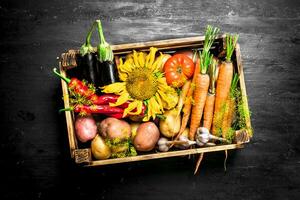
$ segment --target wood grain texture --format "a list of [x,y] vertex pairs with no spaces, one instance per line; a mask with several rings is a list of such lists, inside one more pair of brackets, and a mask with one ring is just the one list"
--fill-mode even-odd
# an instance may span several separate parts
[[[58,196],[79,199],[250,199],[297,199],[300,195],[300,157],[299,153],[300,133],[300,70],[299,66],[300,22],[300,2],[296,0],[253,0],[249,1],[227,0],[178,1],[164,0],[151,1],[141,0],[109,1],[89,0],[69,1],[65,0],[39,1],[30,0],[22,1],[2,0],[0,4],[1,37],[0,72],[0,90],[2,110],[0,124],[1,177],[4,184],[1,191],[1,199],[52,199]],[[63,106],[59,80],[52,73],[52,68],[57,65],[56,57],[69,49],[78,49],[82,43],[88,28],[93,20],[98,18],[102,19],[107,41],[113,44],[118,44],[203,35],[205,25],[210,24],[220,27],[223,32],[238,32],[244,69],[249,105],[252,112],[251,121],[255,135],[243,150],[228,153],[227,172],[223,171],[224,153],[207,153],[203,159],[197,176],[193,176],[195,159],[172,158],[100,167],[95,169],[77,168],[70,159],[64,114],[59,116],[57,110]],[[97,44],[96,35],[92,43]]]

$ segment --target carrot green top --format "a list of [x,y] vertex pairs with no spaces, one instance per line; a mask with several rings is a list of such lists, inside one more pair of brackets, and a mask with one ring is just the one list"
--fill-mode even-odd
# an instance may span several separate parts
[[212,62],[213,54],[212,55],[209,51],[207,52],[203,50],[202,53],[199,51],[200,63],[200,73],[202,74],[206,74],[209,67]]
[[239,35],[237,34],[234,35],[226,34],[226,61],[229,62],[231,61],[231,58],[237,42]]
[[208,52],[210,49],[220,30],[219,28],[211,26],[212,25],[207,25],[207,27],[205,33],[205,37],[203,51],[204,51]]
[[202,53],[200,52],[199,51],[200,61],[200,73],[202,74],[206,74],[209,67],[212,61],[212,58],[213,56],[209,51],[220,30],[219,28],[213,27],[210,25],[208,25],[205,32],[205,36]]

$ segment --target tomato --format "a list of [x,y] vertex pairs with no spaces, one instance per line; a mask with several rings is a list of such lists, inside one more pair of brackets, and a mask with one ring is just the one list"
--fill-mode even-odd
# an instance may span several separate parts
[[191,78],[194,72],[195,67],[193,61],[187,55],[181,54],[176,54],[174,55],[168,59],[164,66],[164,71],[166,79],[168,85],[170,85],[174,87],[180,87],[184,84],[187,79]]
[[184,54],[188,56],[189,58],[193,60],[194,52],[191,50],[179,50],[181,51],[177,51],[174,55],[179,54]]

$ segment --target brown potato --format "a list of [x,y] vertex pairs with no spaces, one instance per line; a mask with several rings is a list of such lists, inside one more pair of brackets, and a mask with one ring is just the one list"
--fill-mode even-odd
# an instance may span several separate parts
[[126,121],[117,119],[115,118],[109,117],[100,122],[99,131],[104,138],[115,139],[119,139],[121,140],[130,138],[131,134],[131,128],[129,124]]
[[103,139],[102,137],[97,134],[95,138],[92,140],[91,145],[91,149],[93,156],[97,159],[106,159],[110,157],[111,155],[111,151],[110,149]]
[[145,122],[147,123],[143,123],[138,127],[136,135],[133,141],[134,147],[139,151],[151,151],[155,146],[159,138],[160,134],[158,129],[156,125],[152,122]]

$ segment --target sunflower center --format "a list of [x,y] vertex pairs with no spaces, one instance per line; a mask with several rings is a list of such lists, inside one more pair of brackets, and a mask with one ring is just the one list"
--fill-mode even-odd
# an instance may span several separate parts
[[127,78],[126,83],[126,88],[130,96],[135,99],[140,100],[145,100],[150,98],[156,94],[157,90],[157,81],[155,75],[149,69],[145,68],[136,68],[131,72]]

